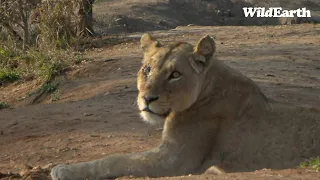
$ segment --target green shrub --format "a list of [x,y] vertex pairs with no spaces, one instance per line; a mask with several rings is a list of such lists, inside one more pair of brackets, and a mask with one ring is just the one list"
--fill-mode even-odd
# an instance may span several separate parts
[[21,53],[21,51],[19,47],[18,48],[17,43],[14,42],[10,36],[8,36],[5,40],[1,40],[0,43],[0,68],[1,68],[9,67],[17,63],[17,57],[19,57]]
[[40,88],[41,93],[42,92],[51,93],[56,91],[58,87],[58,83],[47,83],[43,84]]
[[[35,23],[30,26],[30,43],[22,45],[23,43],[11,34],[11,37],[8,30],[9,26],[6,27],[7,36],[2,34],[0,41],[0,85],[12,82],[20,78],[32,76],[48,83],[65,71],[73,61],[73,55],[70,56],[73,45],[76,45],[78,40],[80,37],[78,26],[79,26],[79,15],[78,13],[81,1],[79,0],[62,1],[58,0],[39,2],[38,0],[32,7],[23,7],[32,9],[31,18]],[[0,14],[6,14],[8,18],[12,17],[7,13],[16,14],[14,9],[9,10],[4,8],[0,8]],[[18,4],[14,1],[10,2],[10,7],[14,7]],[[0,16],[0,27],[2,28],[3,23]],[[20,22],[21,19],[16,19],[15,23]],[[30,9],[22,9],[29,12]]]
[[0,85],[7,83],[10,83],[15,81],[19,79],[20,77],[19,73],[13,70],[7,69],[0,69]]
[[317,171],[320,171],[320,157],[314,157],[316,158],[312,158],[304,162],[300,163],[299,167],[302,168],[311,168]]
[[25,57],[24,55],[24,59],[28,59],[29,63],[29,70],[33,70],[31,71],[38,77],[46,81],[50,81],[65,71],[69,66],[72,61],[73,57],[73,56],[68,55],[71,53],[69,51],[61,50],[54,50],[42,52],[34,49],[27,51]]
[[10,108],[9,107],[11,106],[6,102],[0,102],[0,109]]
[[51,48],[39,50],[39,49],[34,47],[29,49],[25,51],[20,50],[17,46],[15,42],[8,39],[8,40],[0,42],[0,85],[8,82],[9,83],[14,81],[20,78],[31,74],[32,75],[45,81],[51,81],[54,77],[59,75],[65,71],[73,61],[73,55],[69,56],[72,54],[70,49],[66,50],[62,50],[54,48]]

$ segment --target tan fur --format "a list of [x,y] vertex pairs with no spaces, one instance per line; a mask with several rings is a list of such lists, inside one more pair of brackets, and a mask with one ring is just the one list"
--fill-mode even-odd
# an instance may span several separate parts
[[102,179],[129,175],[154,177],[165,176],[183,175],[192,173],[211,172],[219,174],[236,171],[248,171],[263,168],[280,168],[293,167],[306,158],[320,154],[320,110],[313,108],[296,107],[286,104],[271,101],[264,96],[257,85],[251,80],[235,70],[228,67],[214,57],[216,47],[213,39],[207,35],[201,39],[196,46],[183,42],[164,45],[146,33],[141,39],[141,45],[144,51],[143,65],[138,73],[138,84],[139,94],[137,99],[142,118],[146,121],[154,123],[164,123],[164,129],[161,144],[157,147],[146,152],[122,155],[114,155],[93,161],[69,165],[60,165],[52,169],[51,175],[54,179],[58,178],[62,180],[71,179]]

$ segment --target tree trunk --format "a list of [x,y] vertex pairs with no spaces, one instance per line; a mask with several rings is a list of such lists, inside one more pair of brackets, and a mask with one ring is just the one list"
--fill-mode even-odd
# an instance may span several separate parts
[[23,19],[23,25],[24,23],[23,27],[24,35],[23,48],[24,50],[26,46],[29,46],[29,41],[30,43],[29,36],[29,31],[28,18],[24,18],[26,19]]
[[80,22],[79,27],[81,33],[85,36],[94,36],[95,34],[94,30],[93,29],[93,23],[92,10],[92,6],[95,0],[82,0],[81,3],[79,11],[80,18]]
[[20,16],[21,16],[23,32],[24,33],[23,44],[23,49],[25,49],[29,44],[29,30],[27,13],[27,9],[26,9],[23,7],[27,4],[21,0],[19,0],[18,3]]

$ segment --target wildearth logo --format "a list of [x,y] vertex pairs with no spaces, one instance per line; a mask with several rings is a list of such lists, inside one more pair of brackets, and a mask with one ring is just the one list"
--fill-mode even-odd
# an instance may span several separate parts
[[255,17],[253,16],[260,17],[311,17],[311,12],[305,8],[301,8],[294,10],[284,10],[280,7],[272,7],[267,9],[263,7],[244,7],[243,9],[245,17]]

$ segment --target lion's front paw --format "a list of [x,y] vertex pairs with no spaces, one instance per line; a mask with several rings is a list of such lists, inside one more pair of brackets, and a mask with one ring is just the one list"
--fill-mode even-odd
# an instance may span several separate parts
[[70,167],[67,166],[69,165],[57,165],[59,166],[55,166],[51,171],[51,176],[53,180],[73,180],[77,179],[74,175],[70,168]]

